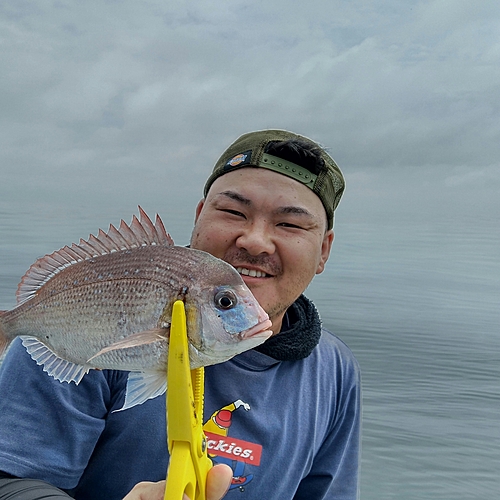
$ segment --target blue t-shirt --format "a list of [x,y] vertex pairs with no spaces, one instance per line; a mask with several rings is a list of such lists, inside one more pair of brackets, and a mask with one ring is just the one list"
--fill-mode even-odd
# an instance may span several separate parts
[[[357,499],[360,435],[360,378],[358,365],[351,352],[335,335],[323,330],[318,344],[306,358],[293,361],[279,361],[265,354],[252,350],[239,355],[226,363],[205,368],[205,431],[208,438],[209,452],[214,462],[226,462],[234,469],[233,483],[226,497],[242,500],[283,499]],[[46,374],[30,357],[17,339],[0,369],[0,470],[21,477],[40,479],[66,490],[77,499],[107,500],[120,499],[138,482],[164,480],[168,464],[164,395],[127,410],[114,412],[123,405],[127,373],[118,371],[91,371],[79,385],[58,382]]]

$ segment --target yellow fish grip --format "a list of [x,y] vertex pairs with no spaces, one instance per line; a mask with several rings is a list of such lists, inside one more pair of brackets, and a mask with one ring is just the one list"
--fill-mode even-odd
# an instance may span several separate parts
[[170,456],[164,500],[182,500],[185,493],[191,500],[206,500],[206,480],[208,471],[212,468],[212,463],[207,454],[207,441],[202,429],[203,421],[204,389],[204,368],[190,369],[186,319],[184,304],[181,300],[177,300],[173,306],[170,334],[167,374],[167,393],[166,397],[167,429],[168,448]]

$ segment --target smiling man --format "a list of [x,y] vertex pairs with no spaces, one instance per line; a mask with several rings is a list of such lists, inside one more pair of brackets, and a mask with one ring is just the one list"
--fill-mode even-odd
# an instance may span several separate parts
[[[323,271],[332,249],[334,212],[344,191],[344,177],[332,158],[312,140],[283,130],[264,130],[240,136],[221,156],[205,186],[204,197],[197,206],[191,246],[209,252],[233,265],[271,318],[273,335],[263,344],[228,361],[205,369],[205,430],[210,458],[221,467],[213,468],[209,480],[212,500],[218,499],[232,477],[226,497],[247,500],[277,499],[282,500],[357,499],[360,445],[360,380],[358,364],[350,350],[338,337],[323,328],[316,307],[302,294],[315,275]],[[63,384],[45,375],[18,343],[9,351],[0,375],[0,472],[0,498],[38,499],[52,491],[52,498],[68,498],[64,492],[54,493],[55,487],[63,489],[74,499],[121,499],[130,490],[125,500],[163,500],[164,476],[169,458],[165,438],[165,399],[161,396],[123,412],[111,411],[121,406],[127,377],[123,372],[90,372],[79,385]],[[43,417],[43,432],[17,432],[18,423],[25,429],[37,429]]]
[[250,133],[241,137],[222,155],[205,187],[205,199],[199,203],[196,213],[196,222],[191,241],[192,246],[209,252],[235,266],[271,319],[276,333],[280,331],[282,319],[287,309],[302,293],[316,274],[321,273],[329,256],[333,238],[333,212],[340,200],[344,187],[343,176],[335,163],[319,146],[305,138],[285,131],[272,130]]
[[198,204],[191,245],[227,261],[237,269],[272,321],[273,336],[262,345],[224,364],[207,368],[207,388],[212,408],[223,408],[224,399],[246,401],[248,408],[232,411],[229,426],[223,431],[234,441],[241,440],[258,453],[259,461],[243,460],[215,450],[214,461],[229,464],[234,470],[233,489],[245,489],[245,498],[316,499],[355,499],[358,494],[360,411],[360,390],[358,365],[348,348],[333,334],[322,329],[318,313],[312,303],[302,295],[314,276],[323,271],[332,247],[334,212],[344,191],[344,178],[338,166],[324,150],[308,138],[283,130],[265,130],[242,135],[222,154],[205,186],[205,198]]
[[227,174],[215,180],[208,193],[207,198],[198,205],[196,223],[191,243],[193,247],[204,250],[232,264],[239,272],[271,319],[275,333],[280,331],[283,316],[288,308],[306,288],[315,274],[322,271],[329,254],[333,237],[333,230],[326,230],[326,214],[318,197],[309,189],[290,178],[268,170],[245,168]]

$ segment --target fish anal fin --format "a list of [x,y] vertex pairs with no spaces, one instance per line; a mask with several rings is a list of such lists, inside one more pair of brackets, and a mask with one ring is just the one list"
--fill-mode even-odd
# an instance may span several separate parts
[[107,346],[90,358],[87,362],[89,362],[101,355],[116,350],[125,349],[153,343],[162,340],[168,339],[169,328],[156,328],[132,334],[123,339],[113,343]]
[[63,359],[55,353],[48,347],[37,339],[32,337],[22,337],[22,342],[27,351],[35,362],[42,367],[44,371],[57,380],[61,382],[74,382],[77,386],[92,367],[84,365],[79,365]]

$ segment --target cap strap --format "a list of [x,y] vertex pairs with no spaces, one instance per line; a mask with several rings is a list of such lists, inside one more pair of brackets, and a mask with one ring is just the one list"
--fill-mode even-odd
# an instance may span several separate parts
[[317,176],[306,169],[296,164],[272,155],[264,153],[261,160],[258,165],[260,167],[269,169],[275,171],[293,178],[304,184],[311,189],[313,189]]

